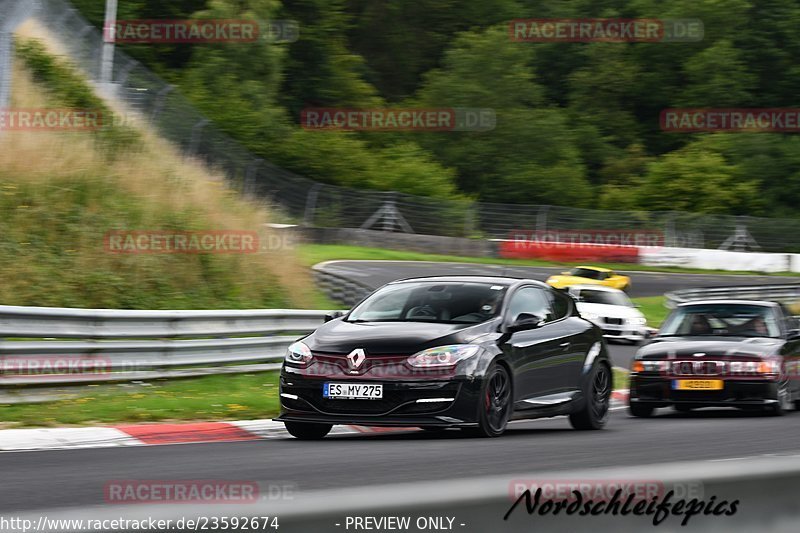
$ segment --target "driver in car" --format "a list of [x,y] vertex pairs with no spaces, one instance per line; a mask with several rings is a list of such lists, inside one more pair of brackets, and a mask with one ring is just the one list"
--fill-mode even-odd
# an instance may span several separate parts
[[481,299],[478,309],[470,313],[456,317],[453,321],[460,322],[479,323],[488,320],[496,314],[499,295],[495,294],[490,294]]

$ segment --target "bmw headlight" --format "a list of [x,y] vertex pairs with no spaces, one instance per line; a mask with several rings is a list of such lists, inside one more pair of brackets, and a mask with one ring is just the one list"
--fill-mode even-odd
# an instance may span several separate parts
[[413,367],[422,368],[438,368],[454,366],[459,362],[473,356],[478,353],[480,347],[476,345],[463,344],[461,345],[450,345],[432,348],[424,350],[412,356],[408,360],[408,364]]
[[639,326],[643,326],[646,325],[646,318],[642,317],[633,317],[635,318],[631,318],[627,319],[628,324]]
[[600,316],[595,313],[587,312],[581,312],[580,315],[585,319],[591,321],[596,321],[599,317]]
[[306,365],[311,362],[313,357],[311,351],[305,343],[299,341],[290,345],[285,356],[285,361],[288,362],[299,365]]

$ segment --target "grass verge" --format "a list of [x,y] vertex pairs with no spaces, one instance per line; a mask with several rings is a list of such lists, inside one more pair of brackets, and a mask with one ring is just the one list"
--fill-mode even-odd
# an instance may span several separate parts
[[652,327],[659,327],[670,311],[669,309],[665,307],[666,298],[663,296],[654,296],[650,297],[645,297],[633,298],[632,301],[640,306],[640,310],[645,316],[647,320],[647,324]]
[[87,394],[78,398],[33,404],[0,404],[0,427],[40,427],[74,425],[92,425],[168,421],[258,419],[272,417],[279,412],[277,371],[248,374],[211,376],[179,380],[156,380],[151,382],[108,386],[90,386],[84,390]]
[[614,367],[613,370],[613,390],[625,389],[629,389],[629,378],[628,371]]
[[[520,266],[557,267],[568,267],[572,264],[530,259],[510,259],[479,257],[468,257],[432,254],[419,252],[343,245],[306,244],[298,247],[298,259],[309,267],[324,261],[337,260],[394,260],[417,261],[455,262]],[[713,274],[726,275],[753,275],[798,276],[798,273],[766,273],[746,271],[733,271],[709,270],[675,267],[661,267],[641,265],[626,263],[599,263],[593,262],[592,265],[623,271],[630,271]]]

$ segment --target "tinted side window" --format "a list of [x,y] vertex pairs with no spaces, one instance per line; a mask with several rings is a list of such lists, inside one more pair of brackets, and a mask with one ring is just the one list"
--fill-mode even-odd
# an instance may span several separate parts
[[510,301],[508,315],[511,322],[515,321],[520,313],[526,313],[543,317],[547,320],[552,320],[553,313],[550,300],[545,290],[531,287],[524,287],[515,293]]
[[560,293],[552,292],[551,296],[553,300],[553,313],[552,320],[557,320],[565,317],[570,314],[572,309],[570,297]]

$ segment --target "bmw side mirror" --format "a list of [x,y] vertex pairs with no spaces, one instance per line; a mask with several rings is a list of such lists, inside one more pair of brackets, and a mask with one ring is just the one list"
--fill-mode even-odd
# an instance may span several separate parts
[[545,322],[544,318],[540,316],[527,313],[521,313],[512,324],[508,325],[508,332],[514,332],[535,329],[541,327]]
[[341,311],[335,311],[330,313],[329,313],[324,316],[324,322],[326,323],[337,318],[343,317],[345,313]]

